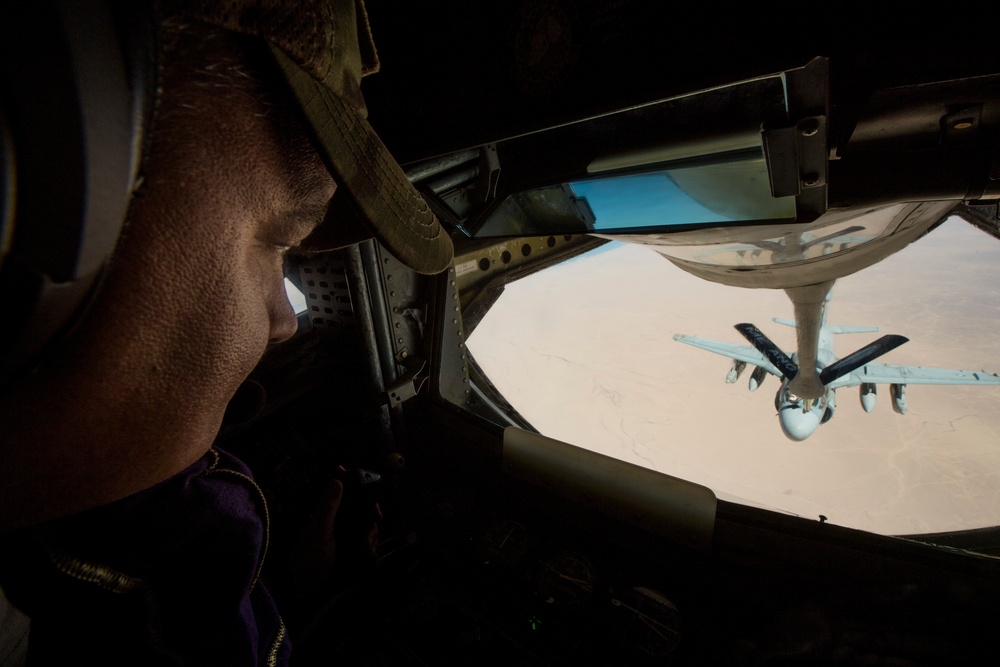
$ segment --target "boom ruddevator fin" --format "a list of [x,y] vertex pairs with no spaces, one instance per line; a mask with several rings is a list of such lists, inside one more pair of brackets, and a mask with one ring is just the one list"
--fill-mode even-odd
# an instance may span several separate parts
[[903,336],[891,334],[882,337],[864,347],[824,368],[820,374],[820,380],[825,385],[851,372],[910,340]]
[[763,333],[754,325],[750,323],[740,323],[733,326],[753,345],[753,347],[767,358],[784,377],[791,379],[795,377],[799,370],[797,365]]

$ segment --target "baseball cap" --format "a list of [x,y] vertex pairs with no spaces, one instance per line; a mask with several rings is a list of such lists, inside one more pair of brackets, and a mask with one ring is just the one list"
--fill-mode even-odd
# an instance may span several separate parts
[[453,260],[453,242],[367,121],[367,110],[360,88],[361,78],[378,70],[379,64],[363,0],[231,0],[219,2],[208,0],[180,0],[169,4],[172,10],[196,21],[265,39],[303,115],[318,150],[338,186],[325,221],[300,245],[303,251],[329,250],[363,238],[365,229],[401,261],[419,273],[432,274],[445,270]]

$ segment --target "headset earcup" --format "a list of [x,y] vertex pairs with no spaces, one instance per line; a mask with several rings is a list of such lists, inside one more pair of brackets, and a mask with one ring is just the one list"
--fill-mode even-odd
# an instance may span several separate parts
[[5,227],[0,286],[0,379],[25,366],[49,343],[70,327],[87,303],[118,242],[132,196],[155,93],[155,54],[153,13],[146,2],[66,2],[16,3],[16,15],[0,20],[0,81],[6,130],[4,183]]

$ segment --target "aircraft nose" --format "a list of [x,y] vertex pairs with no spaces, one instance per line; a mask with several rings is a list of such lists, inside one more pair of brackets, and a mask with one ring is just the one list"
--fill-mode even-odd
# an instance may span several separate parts
[[779,420],[783,433],[791,440],[798,442],[803,441],[813,434],[819,425],[822,411],[814,409],[804,413],[798,403],[784,402],[779,409]]

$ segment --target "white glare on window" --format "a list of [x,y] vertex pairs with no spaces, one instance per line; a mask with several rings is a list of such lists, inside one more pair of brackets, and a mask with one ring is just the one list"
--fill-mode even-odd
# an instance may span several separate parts
[[289,301],[293,308],[296,315],[303,313],[307,310],[306,300],[304,294],[287,278],[284,279],[286,293]]

